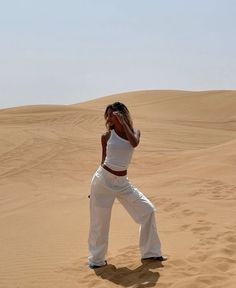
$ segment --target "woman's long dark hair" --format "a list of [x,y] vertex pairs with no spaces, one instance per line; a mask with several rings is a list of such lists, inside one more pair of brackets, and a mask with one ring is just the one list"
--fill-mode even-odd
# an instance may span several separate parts
[[[108,110],[111,109],[114,111],[118,111],[119,112],[123,115],[124,119],[132,131],[134,131],[133,126],[132,118],[131,117],[130,113],[128,109],[123,103],[119,102],[115,102],[112,104],[110,104],[106,107],[104,115],[105,121],[108,116]],[[114,129],[114,126],[110,126],[106,121],[106,127],[109,132],[112,129]]]

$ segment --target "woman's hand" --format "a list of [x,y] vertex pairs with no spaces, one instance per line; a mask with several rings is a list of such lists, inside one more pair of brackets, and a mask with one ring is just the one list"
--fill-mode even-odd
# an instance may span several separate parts
[[114,115],[115,115],[118,121],[119,121],[123,128],[128,140],[129,140],[130,144],[134,147],[138,146],[140,138],[140,132],[139,130],[135,131],[132,131],[132,130],[128,125],[124,118],[123,114],[118,111],[114,111],[113,114]]
[[122,126],[124,123],[124,118],[123,114],[118,111],[114,111],[113,113],[116,117]]

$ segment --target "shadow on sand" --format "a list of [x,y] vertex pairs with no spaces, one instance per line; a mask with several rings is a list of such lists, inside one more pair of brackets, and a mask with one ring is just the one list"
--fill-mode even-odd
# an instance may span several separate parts
[[146,261],[142,261],[142,265],[133,270],[126,267],[115,268],[117,267],[109,263],[108,265],[94,270],[95,274],[103,279],[109,280],[109,281],[121,286],[125,287],[129,287],[136,284],[136,287],[144,288],[145,287],[155,287],[156,284],[160,276],[161,275],[157,272],[150,271],[150,269],[154,269],[164,267],[162,263],[158,261],[148,260],[144,260]]

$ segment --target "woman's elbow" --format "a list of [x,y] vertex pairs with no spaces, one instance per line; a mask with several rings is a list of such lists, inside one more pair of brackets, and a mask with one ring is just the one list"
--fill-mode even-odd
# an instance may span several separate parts
[[131,144],[133,148],[135,148],[139,145],[139,141],[133,141]]

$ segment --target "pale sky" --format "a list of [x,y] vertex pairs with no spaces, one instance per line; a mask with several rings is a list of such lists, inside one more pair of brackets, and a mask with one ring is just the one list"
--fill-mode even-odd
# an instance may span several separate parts
[[201,90],[224,89],[236,89],[236,0],[0,0],[0,108],[25,105],[40,104],[73,104],[104,96],[127,91],[157,89]]

